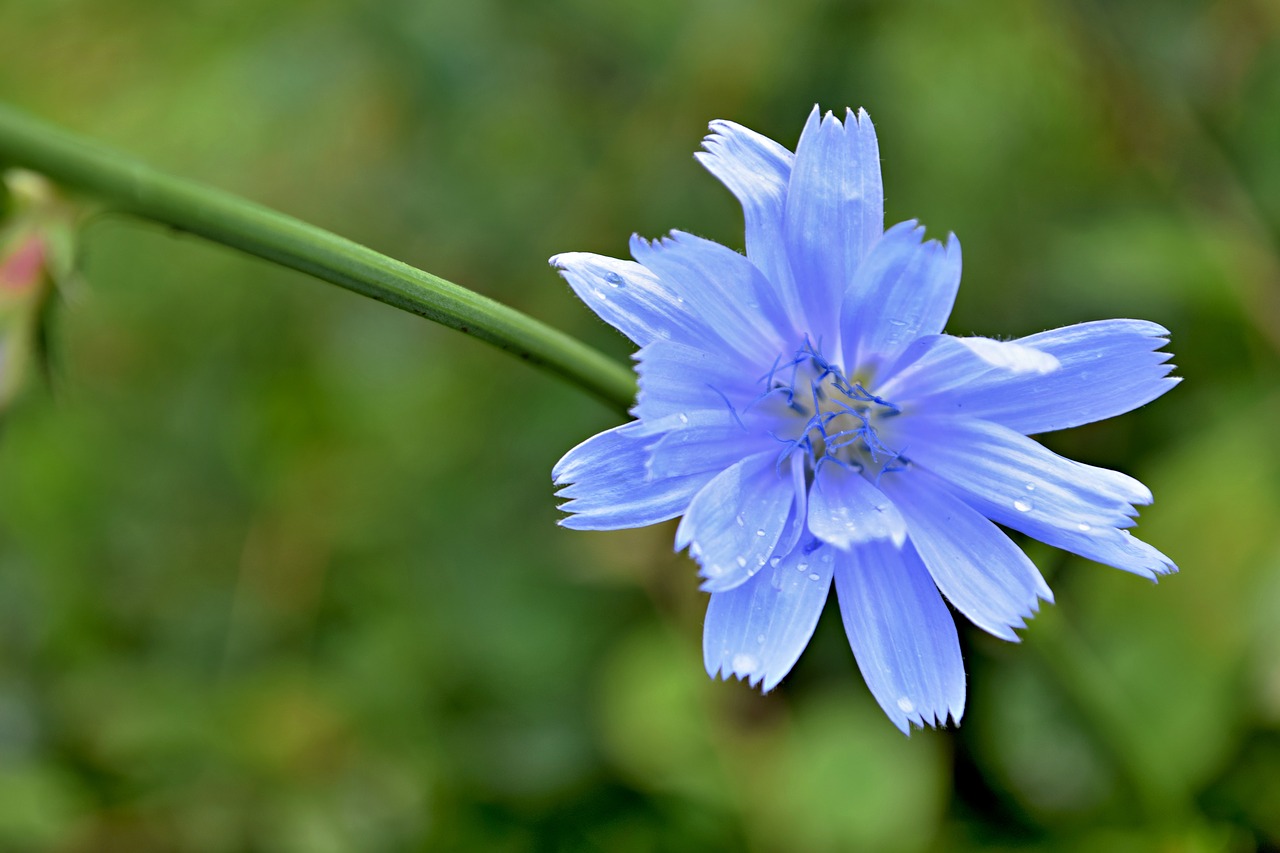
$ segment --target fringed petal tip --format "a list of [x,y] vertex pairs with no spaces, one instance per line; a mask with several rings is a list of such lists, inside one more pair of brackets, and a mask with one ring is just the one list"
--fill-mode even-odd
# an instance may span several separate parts
[[709,476],[700,474],[660,478],[648,476],[647,467],[647,448],[650,438],[643,424],[632,422],[591,437],[568,452],[553,469],[553,480],[560,487],[555,496],[570,499],[559,508],[574,515],[558,523],[572,529],[617,529],[644,526],[668,520],[684,512],[692,498],[705,483]]
[[757,689],[764,695],[771,693],[789,673],[791,667],[770,667],[768,661],[763,661],[757,656],[749,654],[737,654],[727,661],[706,665],[708,676],[714,680],[730,681],[735,680],[746,683],[750,688]]
[[1099,556],[1091,554],[1082,555],[1111,566],[1157,583],[1163,577],[1177,573],[1180,569],[1173,561],[1157,549],[1134,536],[1127,530],[1117,530],[1107,538],[1113,539],[1115,545],[1110,551]]
[[602,319],[642,347],[655,340],[688,333],[692,330],[691,320],[677,298],[655,274],[639,263],[585,252],[568,252],[551,256],[549,263],[558,271],[578,297]]
[[[1041,580],[1041,586],[1036,592],[1036,598],[1030,602],[1029,606],[1025,612],[1021,614],[1018,622],[1009,626],[1015,630],[1026,630],[1030,621],[1040,613],[1042,603],[1052,606],[1056,603],[1052,590]],[[1005,638],[1012,642],[1021,642],[1022,638],[1014,633],[1011,638]]]
[[957,709],[946,707],[935,710],[931,709],[917,710],[907,697],[899,699],[895,709],[882,708],[896,728],[909,738],[915,730],[958,728],[964,711],[963,704]]
[[958,722],[965,704],[965,677],[957,630],[951,613],[913,546],[895,547],[886,542],[873,542],[859,549],[856,555],[839,555],[835,575],[837,599],[848,640],[868,688],[893,724],[909,736],[911,725],[942,727],[949,716]]
[[761,671],[761,664],[758,657],[746,654],[739,654],[726,663],[717,662],[714,670],[708,667],[708,675],[713,679],[728,681],[732,679],[747,683],[751,688],[761,688],[761,693],[768,693],[781,679],[774,681],[768,686],[763,687],[765,673]]
[[792,668],[811,637],[831,588],[833,565],[828,549],[812,554],[796,549],[732,589],[713,593],[708,603],[703,636],[704,665],[710,677],[737,677],[766,692],[772,690]]
[[717,119],[708,124],[709,132],[702,141],[703,150],[694,154],[695,158],[722,180],[728,178],[734,183],[746,181],[780,185],[785,191],[785,179],[789,174],[793,153],[777,142],[732,121]]
[[809,123],[817,121],[824,124],[830,122],[845,127],[860,126],[864,123],[871,124],[869,115],[864,107],[859,107],[855,110],[851,107],[846,107],[843,121],[835,115],[835,111],[829,109],[823,112],[820,104],[814,103],[808,118]]

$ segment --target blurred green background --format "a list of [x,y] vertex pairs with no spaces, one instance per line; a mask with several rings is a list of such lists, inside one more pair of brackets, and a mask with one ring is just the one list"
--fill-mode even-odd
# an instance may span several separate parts
[[961,729],[902,737],[873,705],[831,606],[794,674],[771,696],[705,678],[699,652],[704,597],[688,560],[671,554],[672,527],[590,535],[558,529],[548,471],[564,450],[618,420],[596,401],[475,341],[321,283],[161,229],[110,218],[94,222],[83,237],[83,278],[57,313],[53,386],[34,386],[4,418],[0,447],[0,849],[22,851],[777,850],[1280,850],[1280,40],[1276,0],[976,0],[969,2],[474,0],[5,0],[0,6],[0,97],[163,167],[270,204],[504,301],[625,359],[628,344],[576,302],[545,260],[565,249],[624,255],[627,235],[681,228],[741,247],[737,203],[692,158],[709,119],[732,118],[793,146],[810,107],[867,106],[881,135],[889,222],[914,217],[964,242],[966,275],[949,331],[1011,337],[1077,321],[1131,315],[1167,325],[1184,385],[1143,411],[1045,439],[1054,450],[1140,476],[1157,494],[1138,531],[1183,567],[1159,586],[1028,543],[1058,596],[1015,646],[963,629],[971,696]]

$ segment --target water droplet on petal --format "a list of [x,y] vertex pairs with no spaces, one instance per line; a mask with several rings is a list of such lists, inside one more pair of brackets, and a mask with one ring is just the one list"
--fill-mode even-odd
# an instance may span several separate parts
[[1028,492],[1035,491],[1036,487],[1034,483],[1028,483],[1024,486]]
[[1013,505],[1016,510],[1020,512],[1029,512],[1034,506],[1029,502],[1021,500],[1015,500]]
[[762,528],[756,529],[756,536],[761,537],[765,536],[766,531]]
[[1077,525],[1077,529],[1082,532],[1087,532],[1091,530],[1091,525],[1082,522]]
[[797,571],[804,572],[808,570],[809,566],[807,562],[802,561],[797,564]]
[[743,515],[740,514],[736,516],[736,522],[739,527],[745,526],[745,520]]
[[781,561],[781,557],[775,556],[770,558],[769,562],[772,568],[777,568]]
[[735,672],[739,674],[745,675],[753,673],[759,665],[759,661],[755,656],[747,654],[736,654],[732,660],[732,667]]
[[914,703],[907,697],[903,696],[898,699],[896,705],[905,713],[912,713],[915,709]]
[[766,639],[766,635],[762,633],[757,635],[756,640],[758,644],[763,644]]
[[605,275],[605,279],[611,286],[617,287],[621,285],[623,281],[620,275],[614,272],[611,272]]
[[744,555],[739,555],[736,557],[736,561],[740,568],[745,568],[747,561]]
[[816,581],[820,580],[821,576],[817,573],[809,573],[808,577],[810,581]]
[[683,413],[679,413],[678,418],[682,424],[689,424],[689,419],[687,414]]

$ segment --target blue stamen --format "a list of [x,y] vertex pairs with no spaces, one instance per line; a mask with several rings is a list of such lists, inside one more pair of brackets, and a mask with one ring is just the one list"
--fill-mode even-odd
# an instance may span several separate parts
[[[784,445],[777,467],[799,450],[803,450],[815,472],[823,459],[834,458],[841,465],[851,463],[861,468],[856,459],[843,460],[833,456],[843,450],[861,445],[875,464],[887,458],[886,467],[899,455],[881,441],[873,423],[873,417],[887,417],[901,413],[898,406],[871,392],[860,383],[850,381],[839,367],[824,356],[818,343],[807,336],[789,360],[779,354],[768,371],[757,381],[765,387],[748,408],[759,404],[771,395],[780,392],[787,407],[806,418],[799,435],[791,440],[774,435]],[[831,423],[842,416],[857,420],[855,426],[831,431]],[[806,402],[812,406],[811,411],[800,403],[801,382],[808,382]],[[822,440],[821,456],[815,448],[815,435]],[[790,382],[785,382],[781,374],[790,368]]]
[[735,408],[725,394],[718,389],[708,383],[705,385],[718,395],[726,405],[734,419],[743,431],[748,431],[748,428],[739,416]]

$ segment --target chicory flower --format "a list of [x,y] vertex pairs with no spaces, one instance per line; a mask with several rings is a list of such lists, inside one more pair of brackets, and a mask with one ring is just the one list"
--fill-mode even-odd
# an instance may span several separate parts
[[848,639],[865,680],[884,711],[900,730],[961,720],[966,682],[956,628],[943,598],[980,628],[1010,641],[1051,592],[1035,566],[997,524],[1093,560],[1153,579],[1176,569],[1168,558],[1130,534],[1137,507],[1153,500],[1148,488],[1127,475],[1062,458],[1027,437],[1119,415],[1171,389],[1165,328],[1136,319],[1084,323],[1009,341],[942,334],[961,280],[958,240],[927,240],[914,220],[886,228],[876,132],[864,110],[840,120],[814,108],[794,152],[731,121],[714,121],[698,160],[735,194],[744,207],[746,255],[681,231],[654,242],[632,237],[632,262],[580,252],[551,259],[584,303],[636,343],[640,390],[630,423],[601,433],[572,449],[553,470],[570,529],[615,529],[650,525],[682,515],[674,543],[697,560],[709,596],[703,654],[709,675],[736,676],[770,691],[785,676],[806,646],[834,583]]

